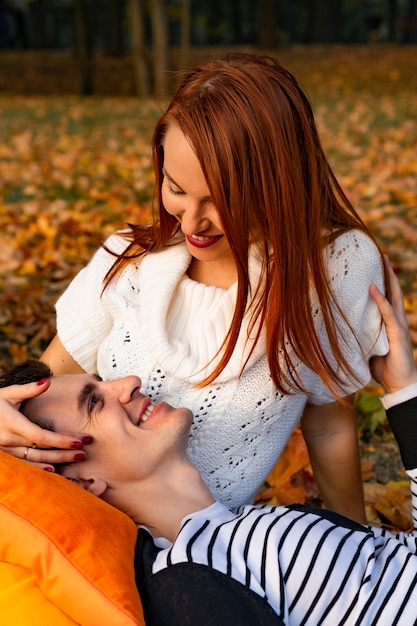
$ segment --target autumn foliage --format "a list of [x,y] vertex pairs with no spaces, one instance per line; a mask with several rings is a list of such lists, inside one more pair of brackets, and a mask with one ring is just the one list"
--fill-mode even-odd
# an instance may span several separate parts
[[[3,96],[0,101],[0,368],[28,357],[38,357],[54,333],[54,301],[108,234],[128,222],[149,220],[151,214],[152,186],[149,140],[154,122],[164,105],[132,98],[115,97],[82,99],[68,96]],[[417,357],[417,56],[415,47],[368,46],[363,48],[304,48],[278,51],[276,55],[294,72],[312,100],[324,146],[334,170],[351,200],[389,255],[403,287],[409,324]],[[301,435],[297,430],[278,466],[271,476],[262,497],[270,501],[313,500],[318,498]],[[401,528],[409,522],[407,499],[398,476],[391,490],[384,486],[383,493],[368,492],[369,516]],[[364,464],[366,484],[377,484],[369,458]],[[395,510],[395,519],[390,519],[389,512]]]

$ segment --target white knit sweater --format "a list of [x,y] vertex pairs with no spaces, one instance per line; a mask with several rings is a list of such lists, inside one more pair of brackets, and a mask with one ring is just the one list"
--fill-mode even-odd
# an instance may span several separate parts
[[[230,324],[235,304],[237,285],[225,290],[193,281],[185,274],[191,258],[185,244],[181,243],[133,262],[102,294],[103,278],[115,259],[103,249],[98,250],[88,265],[78,274],[57,303],[57,332],[64,346],[85,371],[98,374],[106,380],[133,374],[140,376],[143,383],[142,391],[157,401],[163,399],[175,406],[187,406],[195,414],[187,451],[216,499],[230,507],[253,501],[258,489],[280,455],[292,431],[300,419],[307,397],[301,393],[283,396],[272,385],[262,337],[257,345],[242,376],[238,377],[252,341],[246,341],[248,321],[243,324],[237,346],[228,365],[216,382],[202,389],[196,389],[193,385],[211,370]],[[383,290],[381,260],[374,245],[363,233],[352,231],[339,237],[326,251],[332,288],[361,344],[360,348],[343,322],[344,349],[349,363],[365,385],[369,380],[368,359],[371,354],[385,354],[388,348],[385,332],[380,333],[380,317],[375,305],[368,296],[368,287],[373,281]],[[300,362],[296,368],[309,394],[308,401],[323,405],[334,400],[317,375]],[[117,253],[125,248],[126,241],[114,235],[106,244]],[[328,346],[318,306],[315,318],[323,345]],[[256,281],[261,265],[253,253],[251,260],[251,278]],[[359,386],[346,381],[345,394],[351,393]]]

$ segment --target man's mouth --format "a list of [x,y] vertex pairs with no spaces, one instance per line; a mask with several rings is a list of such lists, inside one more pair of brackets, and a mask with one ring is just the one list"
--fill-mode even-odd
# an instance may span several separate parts
[[223,236],[223,234],[218,235],[214,236],[205,236],[193,234],[194,235],[186,235],[187,241],[192,245],[199,248],[204,248],[209,247],[217,243]]
[[152,413],[155,407],[151,402],[150,398],[147,398],[144,410],[141,413],[137,422],[137,426],[139,426],[147,421]]

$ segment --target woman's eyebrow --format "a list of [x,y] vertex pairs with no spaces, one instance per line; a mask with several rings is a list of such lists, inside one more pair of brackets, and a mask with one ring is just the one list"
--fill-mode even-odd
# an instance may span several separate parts
[[164,176],[165,176],[169,179],[170,183],[174,185],[180,189],[182,189],[181,187],[172,177],[167,171],[165,168],[164,166],[162,171],[163,171]]
[[[182,192],[184,192],[183,188],[172,178],[165,168],[164,166],[162,169],[163,174],[167,177],[171,184],[177,187]],[[212,198],[209,194],[202,199],[205,202],[213,202]]]

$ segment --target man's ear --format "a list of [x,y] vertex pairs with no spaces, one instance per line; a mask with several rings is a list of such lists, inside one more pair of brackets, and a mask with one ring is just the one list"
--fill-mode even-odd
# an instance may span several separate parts
[[72,464],[64,468],[62,475],[66,478],[70,480],[82,488],[99,497],[102,496],[107,489],[107,485],[106,481],[102,479],[97,477],[93,477],[87,478],[83,476],[82,472],[79,471],[79,466]]

